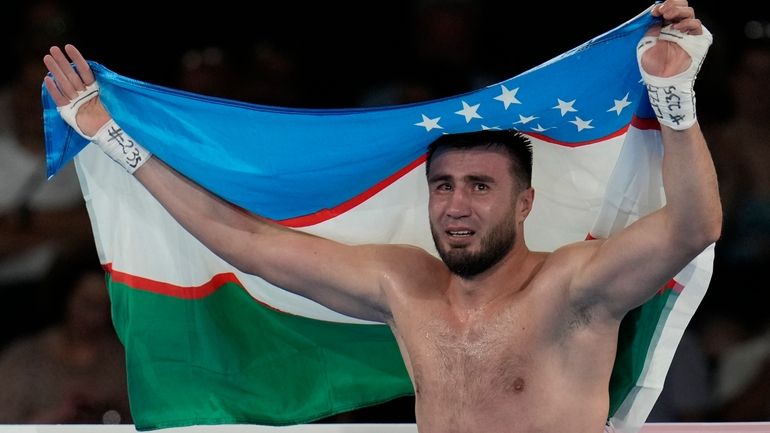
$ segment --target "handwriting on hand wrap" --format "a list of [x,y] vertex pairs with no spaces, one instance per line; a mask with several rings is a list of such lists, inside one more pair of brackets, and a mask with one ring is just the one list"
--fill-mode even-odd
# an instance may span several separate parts
[[[656,115],[659,119],[664,119],[666,115],[671,123],[678,125],[686,120],[686,114],[683,112],[682,97],[675,86],[669,86],[663,87],[647,84],[650,103]],[[662,108],[668,108],[664,111]]]
[[110,137],[108,141],[114,141],[121,147],[127,163],[131,168],[136,168],[139,163],[142,159],[139,151],[133,140],[123,132],[122,128],[115,126],[109,128],[108,132]]

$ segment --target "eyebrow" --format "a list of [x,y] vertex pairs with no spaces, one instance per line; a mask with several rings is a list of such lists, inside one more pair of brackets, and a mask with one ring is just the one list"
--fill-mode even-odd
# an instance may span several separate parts
[[496,181],[493,177],[486,175],[469,175],[464,177],[466,180],[472,182],[493,183]]
[[[495,183],[495,179],[491,176],[480,174],[471,174],[463,177],[464,180],[468,182],[494,183]],[[439,174],[429,176],[428,183],[433,183],[437,182],[450,181],[454,179],[454,177],[448,174]]]
[[447,174],[438,174],[436,175],[431,175],[428,179],[428,183],[440,182],[441,181],[447,181],[452,180],[452,176],[451,176]]

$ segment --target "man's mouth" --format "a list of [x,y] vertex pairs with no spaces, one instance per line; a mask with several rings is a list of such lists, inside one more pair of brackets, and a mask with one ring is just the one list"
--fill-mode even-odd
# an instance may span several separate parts
[[471,236],[476,233],[475,232],[471,230],[447,230],[446,232],[450,237],[455,238],[466,238]]

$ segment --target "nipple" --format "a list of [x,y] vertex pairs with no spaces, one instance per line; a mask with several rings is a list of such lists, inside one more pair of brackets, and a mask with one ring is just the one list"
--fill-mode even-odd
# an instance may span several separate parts
[[506,387],[508,392],[517,393],[522,393],[525,387],[525,382],[523,378],[519,377],[515,377],[511,383],[510,381],[507,387]]
[[520,377],[516,377],[513,383],[513,388],[515,392],[519,392],[523,391],[525,385],[525,381]]

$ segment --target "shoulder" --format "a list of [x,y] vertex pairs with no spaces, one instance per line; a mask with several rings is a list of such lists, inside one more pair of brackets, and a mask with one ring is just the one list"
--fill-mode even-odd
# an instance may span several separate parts
[[416,290],[421,291],[447,284],[450,277],[450,272],[442,260],[423,249],[412,245],[392,244],[378,246],[377,256],[382,265],[385,280],[391,291],[395,291],[408,295]]
[[570,272],[578,270],[589,261],[591,257],[595,254],[599,247],[604,243],[604,239],[590,239],[567,244],[553,251],[548,257],[544,264],[544,268],[548,268],[551,271],[557,271]]
[[538,283],[548,286],[550,292],[559,297],[563,301],[570,302],[581,302],[581,293],[574,291],[581,273],[585,271],[591,259],[605,240],[601,239],[580,241],[564,245],[547,255],[537,276]]
[[376,254],[378,258],[383,264],[385,269],[390,272],[403,273],[411,273],[419,271],[423,271],[434,272],[440,269],[446,269],[446,267],[440,259],[421,248],[416,246],[403,244],[388,244],[386,245],[378,245]]

